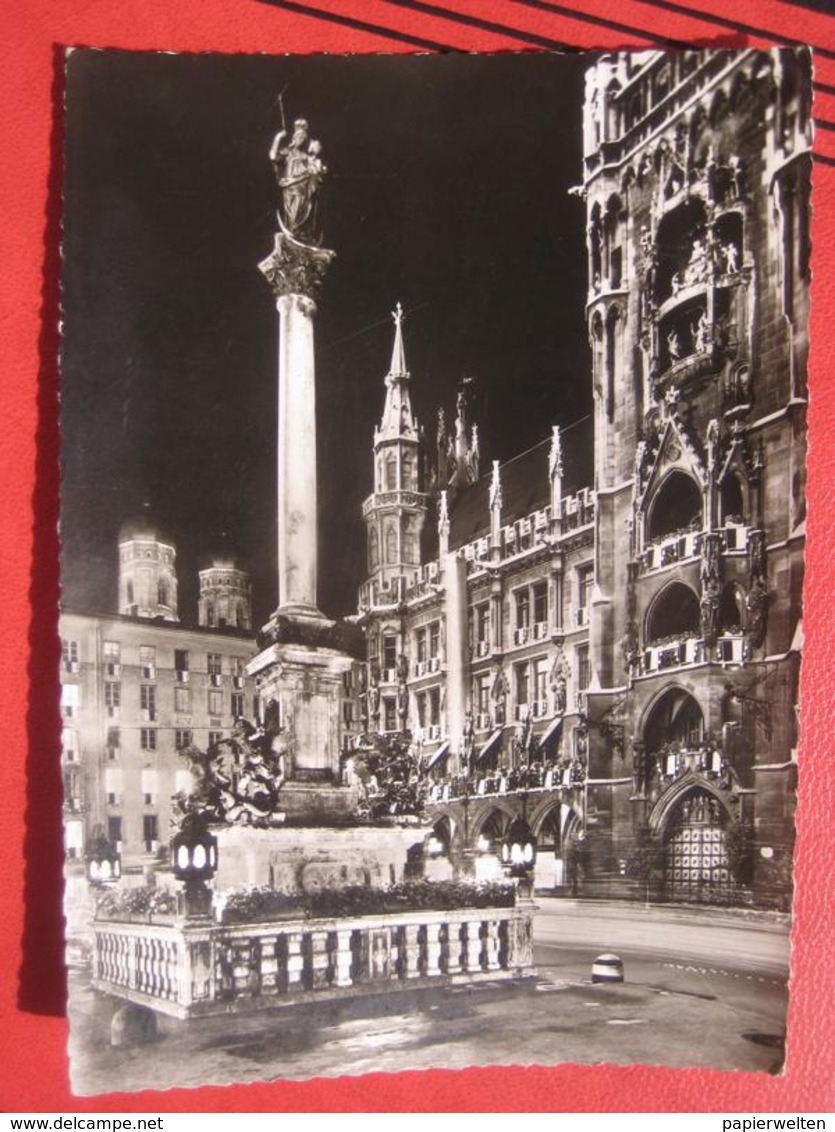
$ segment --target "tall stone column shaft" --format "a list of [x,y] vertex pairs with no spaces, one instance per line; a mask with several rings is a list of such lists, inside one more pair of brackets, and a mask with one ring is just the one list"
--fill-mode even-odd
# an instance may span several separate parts
[[278,588],[279,612],[317,613],[317,495],[314,338],[313,319],[316,309],[314,301],[306,295],[292,293],[281,295],[277,300],[280,323],[278,363],[278,475],[277,498],[278,542]]
[[258,266],[273,290],[280,319],[278,353],[278,452],[277,463],[278,587],[278,611],[282,616],[323,619],[317,605],[317,501],[314,328],[317,295],[334,253],[328,249],[303,244],[283,231],[276,233],[274,251]]

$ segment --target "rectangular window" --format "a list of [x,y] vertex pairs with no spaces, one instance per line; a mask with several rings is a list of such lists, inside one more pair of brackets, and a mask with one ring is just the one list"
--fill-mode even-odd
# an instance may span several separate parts
[[143,751],[156,751],[157,747],[157,732],[155,728],[140,728],[140,746]]
[[62,639],[62,659],[64,670],[68,672],[77,672],[79,663],[79,647],[77,641]]
[[489,712],[490,708],[490,699],[491,677],[488,673],[488,675],[479,676],[477,687],[477,706],[479,714],[485,714]]
[[434,686],[429,692],[429,725],[436,726],[440,725],[440,689]]
[[143,796],[143,801],[145,805],[152,805],[156,803],[158,792],[158,773],[155,769],[149,768],[143,768],[141,775],[141,788]]
[[109,805],[121,805],[123,798],[123,774],[121,768],[111,767],[107,767],[104,774],[105,782],[105,791]]
[[120,646],[119,642],[109,641],[103,641],[103,660],[105,677],[118,677],[120,674]]
[[222,713],[222,693],[220,689],[213,688],[208,690],[208,711],[211,716],[220,716]]
[[105,698],[105,704],[108,716],[113,717],[118,716],[121,703],[121,684],[117,682],[106,682],[104,686]]
[[208,747],[211,748],[221,742],[223,737],[223,731],[209,731],[208,736]]
[[519,590],[515,592],[516,625],[517,629],[527,629],[530,624],[530,594],[527,588]]
[[427,725],[427,696],[425,692],[417,693],[415,700],[416,704],[418,724],[421,729],[425,729]]
[[186,687],[174,687],[174,712],[180,714],[188,714],[190,711],[190,689]]
[[581,566],[577,572],[577,607],[580,609],[587,609],[592,602],[592,587],[594,583],[594,566]]
[[589,645],[581,645],[576,647],[577,686],[578,692],[587,689],[590,683],[591,675],[589,649]]
[[440,654],[440,622],[433,622],[429,627],[428,631],[429,635],[429,655],[430,659],[437,659]]
[[239,658],[232,658],[231,663],[231,667],[233,687],[237,689],[242,689],[244,685],[245,671],[245,664],[243,660]]
[[78,685],[72,684],[63,684],[61,690],[61,703],[63,716],[67,718],[72,718],[77,715],[78,710],[80,706],[80,689]]
[[156,676],[156,669],[155,646],[140,646],[139,654],[142,680],[153,680]]
[[383,697],[384,719],[384,729],[387,731],[394,731],[397,729],[396,706],[396,699],[393,697]]
[[549,665],[548,660],[543,658],[535,661],[534,672],[535,687],[534,692],[534,714],[539,718],[547,713],[547,695],[549,671]]
[[158,819],[156,814],[145,814],[143,817],[143,838],[146,852],[154,852],[158,846]]
[[121,745],[120,729],[117,727],[108,727],[107,734],[106,745],[109,750],[118,751]]
[[548,618],[548,589],[547,582],[544,581],[536,583],[533,587],[533,620],[536,625],[547,624]]
[[122,819],[121,815],[109,815],[107,821],[107,828],[108,838],[113,844],[117,844],[122,841]]
[[476,639],[478,643],[485,643],[489,641],[490,609],[488,601],[478,605],[475,610],[475,619]]
[[175,660],[175,671],[177,681],[181,683],[188,683],[189,661],[189,655],[188,650],[176,649],[174,654]]
[[175,729],[175,749],[182,750],[190,746],[192,742],[192,732],[188,729]]
[[77,741],[76,732],[71,728],[64,728],[62,731],[62,751],[64,759],[68,762],[76,762],[78,757],[77,752]]
[[416,641],[416,660],[419,665],[425,665],[429,655],[428,650],[428,637],[426,628],[421,628],[416,631],[415,637]]
[[387,633],[383,635],[383,668],[387,670],[392,671],[396,669],[397,661],[397,639],[395,635]]
[[222,683],[222,659],[220,654],[210,653],[207,656],[207,672],[210,685],[215,688],[220,688]]
[[529,664],[525,663],[516,665],[514,670],[515,678],[516,703],[518,708],[527,708],[529,701],[529,685],[530,681]]
[[231,713],[234,719],[244,717],[244,697],[243,693],[233,692],[231,696]]
[[140,709],[143,722],[152,722],[156,720],[156,689],[154,685],[148,684],[142,684],[140,687]]

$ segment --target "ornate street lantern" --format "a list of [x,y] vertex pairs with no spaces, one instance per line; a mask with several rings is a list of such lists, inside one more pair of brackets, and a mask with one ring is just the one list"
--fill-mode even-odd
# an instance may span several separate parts
[[99,886],[117,882],[121,877],[121,856],[115,844],[108,839],[101,826],[96,826],[88,842],[85,854],[86,877],[91,885]]
[[186,883],[193,881],[206,882],[215,875],[218,860],[217,837],[210,833],[206,819],[196,814],[188,814],[183,820],[178,831],[172,839],[170,844],[172,868],[175,878]]
[[501,844],[501,857],[502,865],[511,877],[529,879],[533,871],[536,857],[536,840],[527,822],[521,817],[516,819],[510,824]]
[[185,887],[181,902],[181,911],[188,917],[209,915],[211,911],[211,892],[206,883],[216,874],[218,861],[218,839],[210,832],[206,818],[200,814],[192,813],[184,816],[179,829],[170,842],[171,864],[175,878],[183,882]]

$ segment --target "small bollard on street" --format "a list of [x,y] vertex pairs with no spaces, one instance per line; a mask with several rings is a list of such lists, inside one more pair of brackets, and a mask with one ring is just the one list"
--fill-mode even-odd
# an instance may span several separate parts
[[592,983],[622,983],[624,979],[624,964],[620,957],[612,953],[605,953],[596,957],[592,965],[591,979]]

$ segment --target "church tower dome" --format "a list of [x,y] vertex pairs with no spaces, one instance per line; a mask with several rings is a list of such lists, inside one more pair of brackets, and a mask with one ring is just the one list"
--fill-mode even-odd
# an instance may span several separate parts
[[143,512],[126,520],[121,526],[119,534],[119,612],[123,615],[153,619],[158,618],[174,622],[178,621],[178,587],[176,571],[176,544],[146,507]]
[[205,628],[226,627],[250,630],[252,626],[251,586],[249,576],[237,554],[233,551],[224,539],[199,561],[198,625]]

